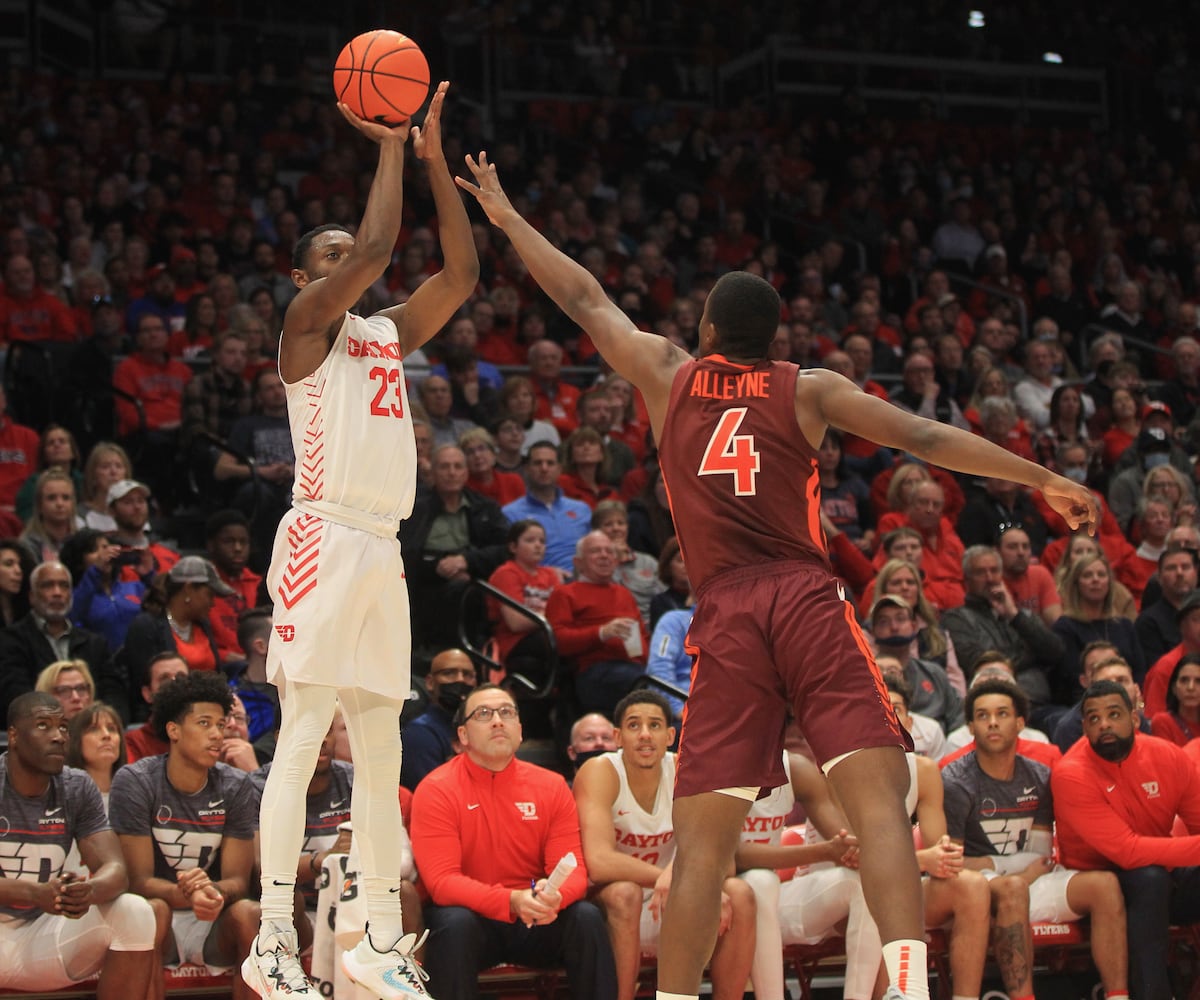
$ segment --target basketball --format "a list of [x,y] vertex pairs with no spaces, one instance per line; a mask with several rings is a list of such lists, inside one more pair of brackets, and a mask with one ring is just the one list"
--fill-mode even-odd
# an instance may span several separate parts
[[430,74],[426,58],[415,41],[396,31],[385,29],[377,29],[359,35],[350,41],[338,56],[333,73],[333,88],[338,101],[344,103],[362,119],[390,126],[396,126],[408,120],[423,104],[429,92]]

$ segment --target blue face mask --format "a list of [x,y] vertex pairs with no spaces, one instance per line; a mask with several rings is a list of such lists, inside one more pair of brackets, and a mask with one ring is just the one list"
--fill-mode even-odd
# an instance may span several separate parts
[[1082,484],[1086,482],[1087,478],[1088,470],[1086,466],[1071,466],[1063,468],[1062,473],[1065,477],[1077,483]]
[[1146,455],[1143,459],[1144,468],[1148,471],[1161,466],[1168,464],[1170,460],[1169,453],[1163,452],[1159,452]]

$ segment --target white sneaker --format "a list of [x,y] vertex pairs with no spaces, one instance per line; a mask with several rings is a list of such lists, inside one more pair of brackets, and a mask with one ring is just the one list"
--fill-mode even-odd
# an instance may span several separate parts
[[297,955],[297,943],[294,929],[270,922],[267,934],[260,931],[241,967],[242,979],[265,1000],[292,997],[309,997],[320,1000],[321,992],[306,976]]
[[351,980],[383,1000],[410,1000],[414,998],[430,1000],[424,985],[429,976],[415,958],[414,953],[423,943],[428,934],[427,929],[419,940],[414,933],[405,934],[390,951],[380,952],[372,945],[368,931],[354,949],[343,952],[343,969]]

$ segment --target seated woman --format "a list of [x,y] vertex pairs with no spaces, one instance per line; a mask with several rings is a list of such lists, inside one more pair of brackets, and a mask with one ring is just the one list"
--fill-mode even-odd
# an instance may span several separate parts
[[36,565],[27,547],[17,539],[0,539],[0,627],[10,626],[29,611],[29,576]]
[[76,513],[75,487],[70,474],[64,470],[50,469],[38,475],[34,493],[34,510],[20,536],[20,540],[27,546],[37,562],[57,560],[62,546],[66,539],[84,524]]
[[[507,535],[507,546],[512,557],[495,570],[488,581],[494,587],[518,601],[530,610],[543,615],[551,592],[561,583],[561,575],[554,568],[542,565],[545,552],[545,530],[539,522],[525,518],[512,524]],[[546,650],[543,637],[534,620],[496,600],[491,617],[497,622],[492,633],[496,644],[495,658],[511,670],[522,674],[537,684],[545,678]]]
[[113,774],[126,762],[124,728],[117,710],[103,702],[95,702],[78,713],[70,722],[66,761],[69,766],[85,770],[96,784],[107,807]]
[[132,462],[123,447],[112,442],[100,441],[93,446],[86,459],[83,475],[84,482],[79,511],[87,527],[105,531],[115,530],[116,524],[109,512],[107,496],[111,486],[120,481],[133,479]]
[[1151,720],[1151,731],[1153,735],[1182,746],[1200,736],[1200,654],[1186,654],[1176,664],[1169,681],[1166,696],[1167,710],[1155,714]]
[[649,628],[651,600],[665,589],[665,585],[658,577],[658,561],[648,554],[631,549],[628,539],[628,515],[626,505],[619,500],[602,500],[596,505],[591,521],[591,528],[604,532],[613,542],[617,552],[617,569],[614,575],[614,581],[623,585],[633,593],[643,619]]
[[1074,693],[1077,689],[1082,649],[1091,642],[1102,638],[1114,644],[1133,672],[1135,679],[1140,683],[1147,671],[1143,653],[1132,620],[1117,616],[1114,610],[1114,580],[1106,558],[1098,552],[1093,555],[1084,555],[1074,561],[1066,571],[1061,590],[1063,613],[1052,627],[1064,642],[1066,651],[1060,666],[1059,693]]
[[461,434],[459,445],[464,454],[468,470],[467,487],[493,500],[501,507],[523,496],[526,491],[525,481],[518,474],[497,469],[497,444],[490,432],[480,426]]
[[38,470],[27,478],[18,491],[15,502],[16,514],[26,522],[34,512],[34,493],[37,481],[41,473],[49,469],[56,469],[69,473],[75,488],[77,501],[82,498],[84,481],[81,469],[82,460],[78,445],[72,433],[61,425],[52,423],[46,426],[41,435],[38,457]]
[[966,692],[966,679],[958,662],[951,637],[938,626],[938,613],[925,595],[917,567],[902,559],[893,559],[884,564],[874,582],[874,595],[894,594],[901,597],[914,611],[918,632],[918,654],[920,658],[937,663],[943,667],[953,687],[963,696]]
[[591,427],[583,426],[573,431],[562,446],[563,473],[560,478],[560,484],[564,494],[573,499],[582,500],[594,510],[599,502],[617,497],[617,489],[606,484],[609,478],[609,461],[603,445],[603,440],[598,431]]
[[35,690],[53,695],[63,707],[64,719],[68,722],[94,702],[96,690],[95,683],[87,663],[80,659],[68,659],[53,662],[41,670],[35,683]]

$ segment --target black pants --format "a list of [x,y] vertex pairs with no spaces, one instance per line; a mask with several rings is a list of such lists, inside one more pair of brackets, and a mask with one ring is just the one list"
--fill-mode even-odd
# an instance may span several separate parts
[[600,712],[610,719],[618,701],[633,688],[634,684],[645,674],[645,666],[636,663],[621,661],[602,661],[593,664],[575,677],[575,692],[581,713]]
[[1125,898],[1129,965],[1129,983],[1132,1000],[1170,1000],[1173,994],[1168,971],[1169,926],[1200,922],[1200,866],[1183,867],[1170,871],[1160,865],[1141,868],[1115,871]]
[[536,968],[564,966],[573,1000],[613,1000],[617,994],[615,966],[603,915],[595,904],[581,900],[563,909],[552,924],[528,928],[521,922],[501,922],[483,917],[464,907],[427,905],[423,912],[429,932],[424,967],[429,974],[428,993],[439,1000],[473,1000],[479,996],[478,973],[504,961]]

